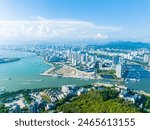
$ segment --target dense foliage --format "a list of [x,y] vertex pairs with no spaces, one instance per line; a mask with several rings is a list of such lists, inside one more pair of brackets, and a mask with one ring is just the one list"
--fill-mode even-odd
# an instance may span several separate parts
[[140,109],[135,106],[129,102],[126,102],[119,98],[118,97],[118,92],[114,90],[105,90],[101,91],[91,91],[85,94],[83,94],[79,96],[74,98],[74,100],[69,103],[63,104],[59,106],[58,105],[57,111],[61,111],[67,113],[133,113],[140,112]]
[[108,75],[112,76],[113,78],[117,79],[116,75],[116,71],[114,70],[98,70],[97,73],[99,76]]
[[144,106],[146,109],[150,109],[150,97],[146,96],[143,97],[145,97],[145,101]]
[[8,113],[9,109],[4,106],[6,105],[2,104],[0,106],[0,113]]

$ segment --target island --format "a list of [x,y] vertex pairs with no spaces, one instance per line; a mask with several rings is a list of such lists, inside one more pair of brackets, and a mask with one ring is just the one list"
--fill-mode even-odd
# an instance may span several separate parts
[[0,64],[1,64],[7,63],[14,62],[21,60],[21,58],[0,58]]

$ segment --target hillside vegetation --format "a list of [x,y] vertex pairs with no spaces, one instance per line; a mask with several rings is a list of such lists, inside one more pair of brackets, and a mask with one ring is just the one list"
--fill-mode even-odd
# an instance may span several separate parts
[[141,112],[141,110],[131,103],[130,102],[126,102],[118,97],[118,92],[114,90],[104,90],[102,91],[91,91],[85,94],[80,95],[80,96],[74,98],[74,100],[68,103],[63,104],[59,106],[58,105],[57,111],[61,111],[65,113],[134,113]]

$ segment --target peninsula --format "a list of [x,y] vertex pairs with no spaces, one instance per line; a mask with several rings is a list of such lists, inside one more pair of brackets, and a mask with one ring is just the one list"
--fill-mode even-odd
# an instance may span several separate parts
[[0,58],[0,64],[13,62],[19,61],[21,58]]

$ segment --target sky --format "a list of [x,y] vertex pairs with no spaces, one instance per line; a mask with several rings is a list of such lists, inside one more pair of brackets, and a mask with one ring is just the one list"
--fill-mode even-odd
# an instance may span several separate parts
[[76,41],[80,40],[85,41],[105,41],[124,40],[139,41],[150,42],[150,0],[0,0],[0,41],[15,40],[33,40],[56,41]]

